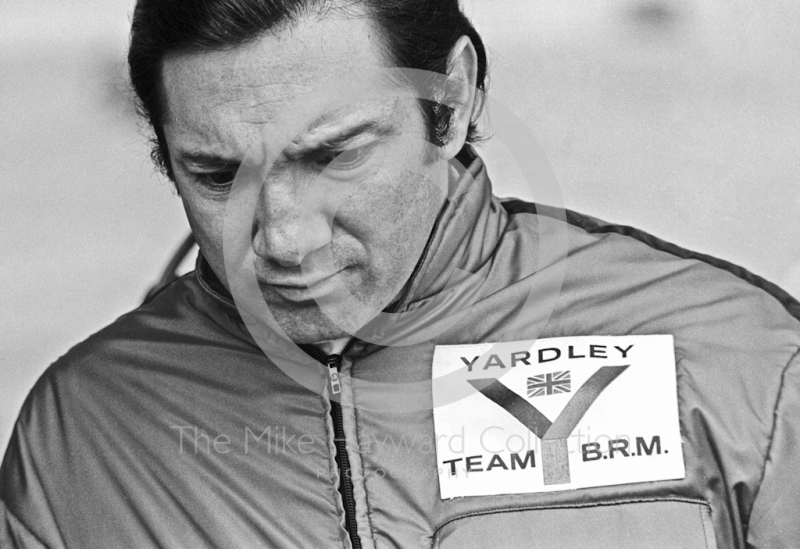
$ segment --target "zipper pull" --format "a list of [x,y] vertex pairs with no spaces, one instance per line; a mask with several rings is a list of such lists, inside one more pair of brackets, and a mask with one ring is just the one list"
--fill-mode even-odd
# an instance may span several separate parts
[[330,355],[326,361],[328,368],[331,385],[332,394],[341,394],[341,386],[338,368],[340,363],[340,355]]

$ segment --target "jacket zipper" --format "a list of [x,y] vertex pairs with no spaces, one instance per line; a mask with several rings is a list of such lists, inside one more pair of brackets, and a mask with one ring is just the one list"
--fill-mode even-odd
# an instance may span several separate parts
[[[357,527],[356,514],[356,505],[353,487],[351,468],[347,452],[342,409],[339,403],[330,399],[331,415],[334,428],[334,441],[336,452],[335,459],[339,472],[340,482],[338,488],[342,498],[345,515],[345,527],[352,545],[352,549],[361,549],[361,545]],[[341,394],[341,382],[339,376],[339,371],[341,364],[342,356],[337,354],[325,355],[315,347],[303,345],[305,351],[328,368],[328,371],[332,394]]]

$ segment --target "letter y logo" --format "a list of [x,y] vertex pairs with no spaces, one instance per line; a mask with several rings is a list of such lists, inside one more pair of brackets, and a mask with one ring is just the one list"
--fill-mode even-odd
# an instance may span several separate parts
[[578,423],[605,388],[630,366],[603,366],[589,378],[572,397],[553,423],[534,406],[494,378],[470,380],[469,383],[489,399],[504,409],[542,440],[542,460],[545,485],[562,484],[570,482],[567,440]]

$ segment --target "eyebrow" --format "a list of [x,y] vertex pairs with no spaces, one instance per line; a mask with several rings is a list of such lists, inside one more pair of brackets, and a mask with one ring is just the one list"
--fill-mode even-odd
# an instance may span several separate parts
[[240,159],[231,157],[231,158],[221,156],[202,152],[190,152],[181,152],[178,156],[178,161],[185,165],[188,163],[198,166],[220,168],[237,167],[241,163]]
[[328,149],[333,149],[340,148],[363,134],[371,134],[377,137],[384,137],[390,135],[394,132],[387,124],[371,120],[356,125],[343,131],[329,138],[322,139],[317,143],[311,146],[311,148]]
[[[345,148],[355,139],[365,134],[370,134],[378,138],[386,137],[395,133],[394,129],[387,123],[374,120],[369,120],[355,125],[326,138],[319,139],[309,138],[305,144],[302,137],[296,146],[294,141],[288,145],[287,149],[292,148],[291,152],[283,151],[289,159],[301,159],[317,152],[337,151]],[[192,164],[199,167],[214,168],[225,168],[238,167],[241,163],[241,159],[236,157],[227,157],[199,151],[184,151],[177,155],[179,163],[185,164]]]
[[395,133],[391,125],[383,121],[369,120],[340,131],[329,137],[317,138],[311,137],[306,139],[302,137],[294,141],[283,151],[286,158],[293,160],[302,159],[318,153],[333,152],[344,150],[356,139],[366,134],[379,138],[386,137]]

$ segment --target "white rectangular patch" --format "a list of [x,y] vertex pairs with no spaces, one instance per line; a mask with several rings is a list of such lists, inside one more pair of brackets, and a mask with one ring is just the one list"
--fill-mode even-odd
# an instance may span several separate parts
[[672,335],[640,336],[581,336],[492,344],[436,346],[433,362],[433,402],[441,498],[447,499],[456,497],[543,492],[685,478],[685,473],[679,424],[675,360]]

